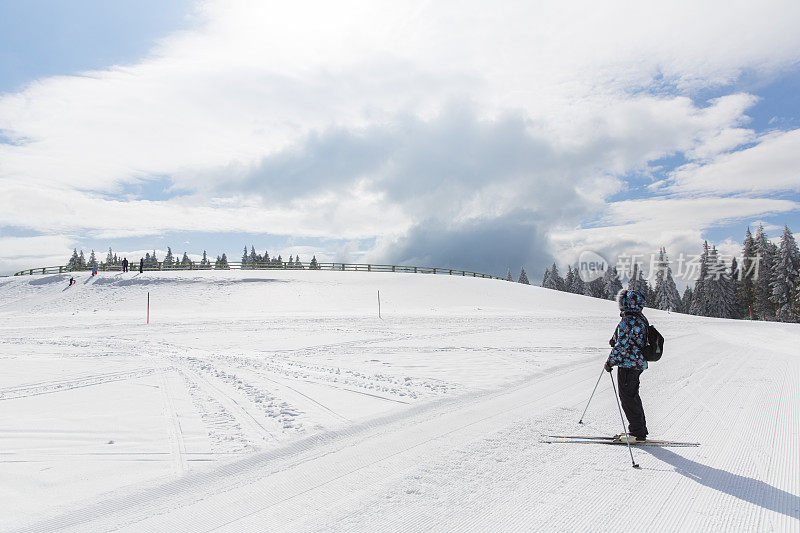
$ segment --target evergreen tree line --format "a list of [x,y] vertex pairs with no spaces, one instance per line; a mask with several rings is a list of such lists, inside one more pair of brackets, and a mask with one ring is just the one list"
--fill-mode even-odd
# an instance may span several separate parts
[[[169,246],[163,260],[158,260],[155,249],[151,255],[148,251],[144,257],[140,258],[145,268],[162,270],[175,269],[230,269],[226,253],[217,256],[215,262],[210,260],[204,249],[201,261],[193,261],[185,251],[180,259],[174,255]],[[241,265],[241,269],[278,268],[305,268],[298,256],[291,256],[285,263],[280,255],[271,259],[267,251],[262,255],[256,253],[252,246],[249,254],[245,246]],[[67,264],[68,270],[83,270],[95,268],[106,268],[111,267],[115,269],[121,268],[122,262],[124,258],[120,257],[109,247],[105,262],[99,262],[93,249],[87,261],[83,251],[75,249]],[[318,263],[314,255],[309,265],[309,269],[318,269]],[[138,268],[139,260],[129,260],[131,269]]]
[[[271,258],[266,249],[263,255],[257,253],[252,245],[249,254],[246,245],[243,251],[241,262],[241,269],[283,268],[305,269],[299,255],[295,256],[290,255],[289,260],[285,262],[279,253],[279,255]],[[309,265],[309,269],[319,269],[318,263],[314,254]]]
[[[790,229],[786,225],[778,246],[768,240],[762,226],[759,226],[754,237],[748,227],[744,238],[740,264],[735,257],[727,264],[714,247],[704,242],[697,266],[697,277],[680,296],[676,286],[666,251],[661,247],[654,265],[654,286],[645,278],[638,264],[634,264],[632,273],[627,282],[627,289],[643,291],[648,307],[710,317],[791,322],[800,322],[800,252]],[[553,263],[543,276],[542,287],[589,296],[613,300],[623,285],[615,266],[606,269],[603,276],[588,283],[582,280],[578,269],[568,265],[566,275],[560,275],[557,265]]]
[[[530,285],[527,275],[525,271],[524,267],[522,267],[519,275],[517,281],[519,283]],[[507,274],[505,279],[508,281],[513,281],[512,275],[510,269],[508,269]]]

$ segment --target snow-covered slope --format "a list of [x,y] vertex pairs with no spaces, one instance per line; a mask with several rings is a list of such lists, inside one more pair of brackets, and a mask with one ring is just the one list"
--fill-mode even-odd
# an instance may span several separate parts
[[[652,437],[702,442],[699,448],[640,448],[633,451],[642,468],[634,471],[622,446],[541,444],[547,434],[614,434],[621,425],[609,378],[604,374],[583,426],[576,424],[608,353],[607,341],[618,319],[614,303],[495,280],[430,275],[288,271],[228,271],[78,275],[77,284],[67,289],[68,275],[0,279],[0,461],[0,530],[50,531],[54,529],[156,531],[373,530],[698,530],[719,529],[800,530],[800,326],[698,318],[649,310],[646,314],[666,337],[667,354],[643,375],[642,394]],[[145,323],[148,292],[150,296],[150,325]]]

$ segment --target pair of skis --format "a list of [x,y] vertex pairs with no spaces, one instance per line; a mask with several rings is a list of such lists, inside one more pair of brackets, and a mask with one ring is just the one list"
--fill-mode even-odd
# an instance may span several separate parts
[[[546,439],[542,439],[542,443],[591,444],[628,445],[628,441],[616,437],[600,436],[553,435],[549,435]],[[630,442],[630,446],[648,446],[671,447],[696,447],[700,445],[699,443],[673,441],[665,440],[648,440],[642,441]]]

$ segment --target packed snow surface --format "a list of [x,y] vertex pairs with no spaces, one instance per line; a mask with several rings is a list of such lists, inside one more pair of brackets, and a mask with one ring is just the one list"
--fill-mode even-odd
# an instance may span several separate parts
[[[666,355],[642,375],[642,393],[651,437],[702,443],[696,448],[635,448],[636,471],[625,447],[593,444],[548,444],[540,441],[550,434],[612,435],[622,428],[609,377],[601,370],[618,316],[615,303],[503,281],[437,275],[306,271],[188,271],[76,275],[77,284],[67,287],[69,275],[0,278],[0,531],[378,531],[457,530],[630,531],[743,530],[800,531],[800,325],[710,319],[645,310],[666,339]],[[599,376],[600,384],[582,426],[576,423]]]

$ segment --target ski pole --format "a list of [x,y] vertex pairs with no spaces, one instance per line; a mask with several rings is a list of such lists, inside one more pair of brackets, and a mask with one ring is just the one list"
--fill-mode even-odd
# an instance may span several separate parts
[[[612,386],[614,390],[614,394],[618,404],[619,413],[621,418],[622,425],[626,436],[626,441],[632,462],[632,466],[635,468],[639,468],[639,465],[635,461],[633,457],[628,434],[627,430],[623,416],[620,402],[614,381],[613,377],[610,372],[609,374],[612,382]],[[619,367],[617,371],[619,373]]]
[[603,368],[600,374],[588,401],[583,413],[579,421],[579,424],[583,424],[583,418],[585,415],[588,409],[588,407],[590,403],[602,377],[603,372],[605,372],[605,368]]

